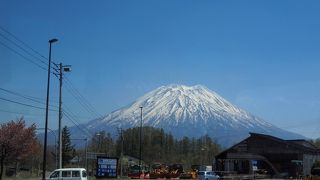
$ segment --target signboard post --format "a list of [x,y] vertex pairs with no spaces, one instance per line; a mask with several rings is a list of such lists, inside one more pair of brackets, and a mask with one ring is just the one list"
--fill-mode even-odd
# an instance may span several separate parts
[[97,156],[97,168],[96,177],[99,178],[117,178],[117,174],[118,174],[117,170],[118,162],[118,158],[114,158],[103,156]]

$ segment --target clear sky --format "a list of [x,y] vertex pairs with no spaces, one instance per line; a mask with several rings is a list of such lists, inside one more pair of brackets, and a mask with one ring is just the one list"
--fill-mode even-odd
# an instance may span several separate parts
[[[44,67],[47,66],[33,56],[39,57],[33,50],[48,58],[48,39],[59,38],[58,42],[53,44],[52,57],[54,62],[72,65],[72,72],[65,75],[72,84],[63,83],[63,101],[69,112],[76,115],[76,121],[83,123],[99,115],[109,113],[129,104],[147,92],[162,85],[173,84],[193,85],[200,84],[206,86],[237,106],[279,127],[313,138],[320,138],[320,32],[320,1],[271,0],[233,1],[148,0],[144,1],[136,0],[82,1],[78,0],[36,1],[1,0],[0,5],[0,86],[0,122],[6,122],[23,115],[29,124],[35,123],[40,127],[44,127],[44,110],[25,106],[6,101],[7,100],[43,107],[45,105],[8,93],[3,89],[40,99],[45,102],[46,92],[47,72],[27,60],[31,60]],[[95,112],[90,113],[77,102],[72,91],[73,86],[92,105]],[[52,105],[57,105],[58,97],[58,79],[52,75],[50,95]],[[50,129],[57,129],[57,112],[50,112],[49,125]],[[29,54],[13,44],[12,40],[26,49]],[[28,49],[10,34],[27,44],[32,50]],[[72,125],[71,121],[64,118],[63,125]]]

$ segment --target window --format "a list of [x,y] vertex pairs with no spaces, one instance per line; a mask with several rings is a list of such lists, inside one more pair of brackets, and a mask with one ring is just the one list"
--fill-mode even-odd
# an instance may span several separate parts
[[53,172],[50,176],[50,178],[54,178],[59,177],[59,171],[57,171]]
[[72,171],[72,177],[80,177],[80,171]]
[[86,171],[82,171],[82,177],[87,177],[87,175]]
[[71,171],[62,171],[62,177],[71,177]]

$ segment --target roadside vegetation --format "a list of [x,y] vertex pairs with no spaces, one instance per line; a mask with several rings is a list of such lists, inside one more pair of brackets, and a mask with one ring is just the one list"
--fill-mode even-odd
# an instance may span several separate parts
[[[155,163],[173,164],[176,163],[183,164],[186,168],[194,164],[212,164],[214,156],[221,151],[221,147],[212,139],[208,136],[204,136],[199,138],[190,138],[186,137],[179,139],[174,138],[171,134],[165,133],[163,129],[159,129],[150,127],[143,127],[142,131],[141,146],[142,162],[146,165],[151,165]],[[43,148],[42,143],[36,136],[36,126],[34,125],[27,127],[22,117],[14,121],[1,125],[0,133],[1,157],[1,173],[6,173],[7,177],[15,178],[40,177],[42,169]],[[132,128],[122,131],[114,139],[110,133],[103,131],[97,132],[95,136],[89,139],[87,147],[83,146],[79,147],[71,143],[71,135],[68,127],[64,127],[62,131],[63,167],[85,167],[85,151],[92,154],[103,154],[112,157],[120,157],[122,153],[127,157],[131,157],[135,159],[139,159],[140,145],[140,128]],[[57,168],[57,146],[49,144],[47,148],[47,173]],[[95,174],[95,159],[88,157],[87,166],[89,175]],[[128,162],[125,163],[124,168],[128,168]]]

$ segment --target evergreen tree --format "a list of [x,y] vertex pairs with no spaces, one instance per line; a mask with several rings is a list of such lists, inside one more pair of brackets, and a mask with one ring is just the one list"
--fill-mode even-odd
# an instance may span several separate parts
[[70,137],[71,135],[69,129],[65,126],[62,131],[62,165],[63,167],[69,163],[71,159],[73,159],[75,155],[75,150],[74,145],[71,144],[71,140]]

